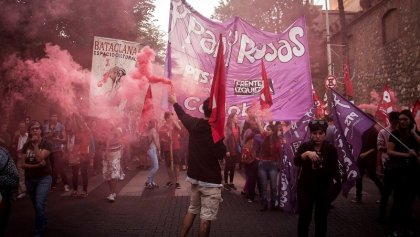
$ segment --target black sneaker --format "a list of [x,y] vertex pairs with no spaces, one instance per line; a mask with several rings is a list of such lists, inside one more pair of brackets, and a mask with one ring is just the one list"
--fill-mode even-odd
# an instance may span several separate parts
[[230,183],[229,185],[231,189],[236,190],[237,190],[237,189],[233,183]]
[[170,181],[169,181],[166,183],[166,187],[172,187],[173,185],[174,184]]
[[179,183],[176,183],[175,186],[176,189],[181,189],[181,187]]
[[230,191],[231,191],[231,188],[229,184],[224,184],[223,186],[225,190]]

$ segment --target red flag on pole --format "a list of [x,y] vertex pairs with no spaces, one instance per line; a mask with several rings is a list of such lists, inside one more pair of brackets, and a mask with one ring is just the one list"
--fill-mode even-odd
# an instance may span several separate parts
[[315,112],[315,117],[318,119],[320,119],[324,117],[325,113],[323,102],[320,100],[315,91],[314,89],[313,91],[313,97],[314,103],[316,107]]
[[154,118],[154,109],[153,105],[152,96],[151,86],[149,83],[149,86],[145,96],[145,98],[142,111],[141,110],[139,128],[140,132],[144,132],[145,131],[146,123],[149,120],[153,118]]
[[226,70],[224,60],[224,50],[222,38],[222,35],[220,34],[219,44],[214,73],[210,94],[209,102],[209,106],[212,111],[209,120],[211,127],[213,140],[215,143],[224,138],[224,131],[225,111],[226,89]]
[[263,60],[261,60],[262,74],[261,72],[262,77],[263,89],[262,87],[260,98],[260,104],[262,109],[266,109],[271,107],[273,103],[270,91],[270,88],[268,80],[267,74]]
[[329,107],[328,97],[327,92],[325,92],[323,100],[323,103],[324,115],[328,115],[330,114]]
[[412,110],[412,114],[416,119],[416,117],[420,117],[420,102],[418,98],[413,106]]
[[388,115],[392,110],[393,112],[394,102],[391,97],[391,93],[389,87],[388,89],[388,85],[385,85],[381,101],[380,102],[378,105],[377,112],[376,110],[375,116],[378,121],[383,123],[387,126],[389,126]]
[[344,80],[345,90],[347,98],[351,100],[353,97],[353,89],[351,80],[350,75],[350,70],[348,62],[346,61],[344,65]]

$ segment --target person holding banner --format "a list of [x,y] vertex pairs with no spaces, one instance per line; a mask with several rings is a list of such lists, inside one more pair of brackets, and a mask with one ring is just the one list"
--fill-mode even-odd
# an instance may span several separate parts
[[391,170],[394,187],[393,198],[393,204],[390,215],[390,220],[391,236],[413,236],[414,223],[412,217],[412,212],[415,199],[419,186],[419,158],[418,153],[420,149],[420,132],[417,130],[413,115],[412,115],[410,110],[402,110],[399,115],[399,123],[397,128],[392,132],[388,143],[387,152],[389,156],[389,166]]
[[[358,156],[357,162],[359,173],[358,177],[356,180],[356,199],[352,200],[353,203],[362,203],[363,176],[367,173],[370,179],[374,182],[378,189],[381,195],[383,194],[383,185],[378,176],[376,172],[377,158],[377,143],[378,131],[373,124],[370,128],[363,133],[361,138],[362,140],[362,145],[359,157]],[[375,119],[372,114],[366,114],[373,120]]]
[[297,196],[299,208],[298,233],[298,237],[307,237],[309,233],[309,226],[311,221],[313,208],[315,207],[315,236],[319,237],[326,236],[327,230],[327,217],[331,200],[330,196],[333,184],[333,179],[339,171],[338,162],[338,154],[336,149],[333,145],[326,141],[326,132],[328,125],[325,120],[313,120],[309,122],[310,137],[310,141],[302,143],[299,147],[294,158],[294,164],[300,168],[297,179]]
[[190,205],[181,225],[180,236],[183,237],[187,236],[197,214],[200,214],[199,236],[209,236],[211,224],[211,220],[215,220],[219,209],[219,205],[223,200],[221,196],[222,181],[221,170],[219,163],[223,158],[226,153],[226,148],[222,139],[215,144],[212,137],[211,127],[209,121],[211,110],[209,106],[209,98],[203,102],[204,118],[199,118],[193,117],[185,113],[181,106],[177,102],[175,95],[172,93],[168,98],[169,103],[173,106],[178,117],[189,133],[189,139],[188,152],[189,156],[188,160],[187,181],[191,183],[191,190]]

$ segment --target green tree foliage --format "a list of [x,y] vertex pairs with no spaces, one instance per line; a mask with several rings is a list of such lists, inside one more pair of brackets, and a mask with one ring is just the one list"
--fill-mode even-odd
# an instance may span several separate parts
[[42,57],[45,44],[49,42],[56,44],[69,51],[76,61],[86,68],[90,68],[93,37],[100,36],[140,42],[142,44],[151,46],[157,52],[162,51],[164,47],[162,36],[154,22],[152,14],[155,8],[153,0],[126,0],[122,1],[106,0],[91,0],[87,1],[77,0],[9,0],[0,2],[2,13],[0,17],[0,44],[8,46],[0,48],[0,60],[12,53],[16,53],[25,58]]
[[213,18],[224,21],[233,16],[239,16],[254,25],[266,31],[275,32],[280,32],[293,22],[297,18],[301,15],[302,5],[303,7],[302,0],[267,0],[263,1],[255,0],[246,1],[236,0],[227,0],[225,1],[221,0],[218,7],[215,10]]
[[216,8],[212,18],[222,21],[232,18],[230,17],[238,16],[245,20],[249,23],[258,28],[267,31],[279,33],[283,31],[299,17],[305,15],[308,28],[308,37],[310,54],[312,78],[315,88],[323,90],[323,86],[324,80],[327,74],[326,50],[326,42],[324,34],[325,25],[323,16],[320,7],[309,5],[307,1],[297,0],[251,0],[247,1],[237,0],[220,0],[219,4]]

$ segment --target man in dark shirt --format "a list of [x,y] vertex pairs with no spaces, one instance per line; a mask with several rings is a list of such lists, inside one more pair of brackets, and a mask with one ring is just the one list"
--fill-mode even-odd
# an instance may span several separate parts
[[222,200],[221,193],[222,181],[221,170],[219,162],[226,153],[226,148],[223,142],[223,139],[215,144],[212,138],[211,128],[208,119],[212,113],[209,107],[209,98],[203,102],[203,107],[205,118],[196,118],[189,115],[184,112],[181,106],[177,104],[176,96],[172,93],[169,97],[169,103],[173,105],[175,111],[178,117],[189,133],[189,140],[188,151],[189,157],[188,162],[187,179],[191,184],[191,192],[190,205],[182,223],[180,235],[183,237],[187,235],[197,214],[200,214],[199,236],[209,236],[210,231],[211,221],[216,219],[219,205]]

